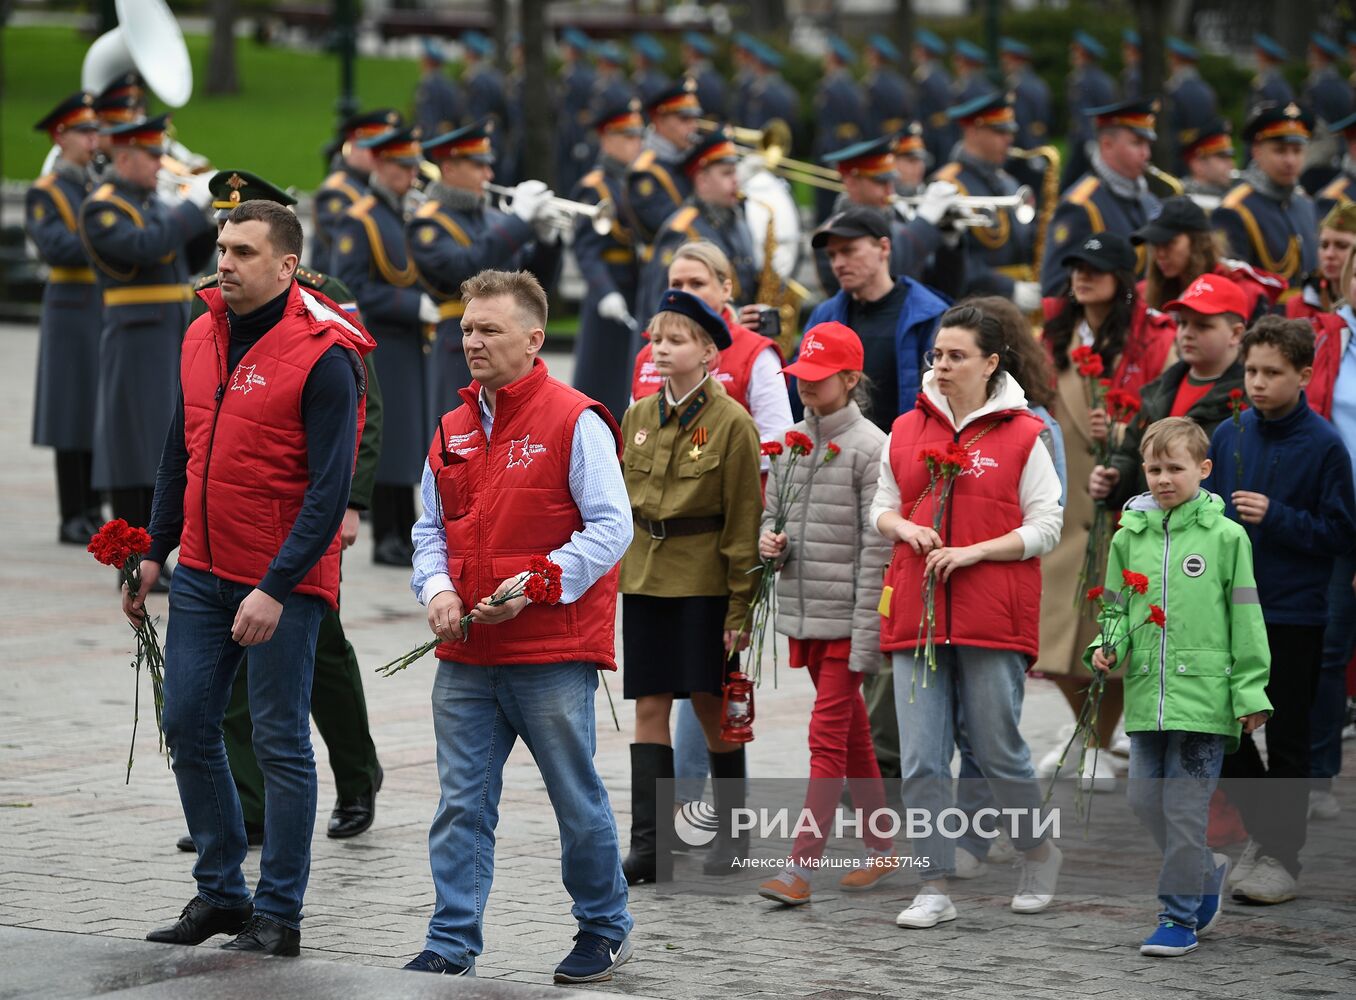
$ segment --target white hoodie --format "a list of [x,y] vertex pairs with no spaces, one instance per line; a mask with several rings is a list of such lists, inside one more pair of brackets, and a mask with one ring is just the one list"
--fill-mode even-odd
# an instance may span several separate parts
[[[1023,523],[1015,530],[1024,542],[1024,559],[1046,555],[1055,548],[1061,534],[1064,512],[1060,505],[1061,485],[1052,459],[1046,447],[1033,447],[1019,481],[1019,500],[1023,513]],[[923,377],[922,392],[940,413],[947,416],[954,430],[962,430],[976,420],[994,412],[1029,408],[1024,392],[1008,372],[1001,373],[997,392],[982,406],[970,414],[956,428],[950,404],[935,386],[935,373],[929,370]],[[870,514],[873,523],[878,524],[882,514],[888,511],[902,513],[900,492],[890,461],[890,440],[888,436],[881,455],[881,464],[877,490]]]

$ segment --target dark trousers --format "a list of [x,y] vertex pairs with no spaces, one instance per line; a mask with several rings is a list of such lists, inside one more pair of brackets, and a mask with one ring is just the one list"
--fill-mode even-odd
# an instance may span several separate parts
[[143,528],[149,526],[154,492],[154,487],[129,487],[110,490],[111,505],[114,517],[124,519],[130,526]]
[[379,544],[389,537],[399,537],[406,545],[411,544],[411,530],[416,520],[415,497],[415,487],[406,485],[377,483],[373,490],[370,510],[374,544]]
[[[1267,625],[1272,665],[1266,692],[1274,710],[1264,729],[1268,757],[1265,766],[1251,734],[1242,734],[1238,750],[1224,758],[1220,787],[1239,810],[1249,835],[1258,843],[1260,854],[1277,859],[1293,877],[1300,873],[1299,855],[1307,836],[1308,780],[1310,773],[1310,707],[1316,691],[1323,650],[1324,626]],[[1282,780],[1262,782],[1263,778]]]
[[[375,782],[379,762],[370,731],[361,676],[356,655],[345,635],[338,611],[329,610],[321,620],[317,639],[310,711],[328,749],[339,800],[347,802],[369,791]],[[226,752],[246,823],[262,826],[264,820],[264,778],[253,749],[253,728],[248,697],[248,667],[241,663],[223,722]]]
[[101,498],[91,487],[93,455],[91,451],[69,451],[59,450],[54,453],[58,501],[61,521],[65,522],[84,515],[98,522],[100,518]]

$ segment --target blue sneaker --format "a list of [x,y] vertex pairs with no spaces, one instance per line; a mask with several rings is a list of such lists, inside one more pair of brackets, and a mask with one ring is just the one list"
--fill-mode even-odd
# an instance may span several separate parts
[[1212,929],[1222,912],[1221,895],[1229,873],[1230,863],[1228,856],[1220,853],[1213,853],[1213,861],[1215,866],[1213,872],[1208,878],[1197,914],[1196,935],[1198,939]]
[[1147,956],[1166,957],[1178,957],[1189,953],[1197,949],[1198,941],[1194,931],[1170,920],[1162,921],[1156,931],[1141,944],[1140,953]]
[[580,931],[575,937],[575,946],[555,970],[553,979],[557,983],[581,983],[605,981],[612,979],[612,972],[630,958],[632,953],[632,944],[629,936],[619,943],[590,932]]
[[470,967],[454,964],[442,956],[430,950],[424,950],[404,966],[403,970],[455,976],[475,976]]

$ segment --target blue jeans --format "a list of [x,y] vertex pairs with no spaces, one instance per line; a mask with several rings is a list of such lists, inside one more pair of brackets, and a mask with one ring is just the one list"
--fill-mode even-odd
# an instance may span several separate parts
[[957,731],[956,746],[961,758],[954,804],[966,814],[972,824],[964,835],[957,840],[957,845],[981,861],[986,860],[993,841],[974,832],[975,815],[981,809],[995,807],[996,802],[974,755],[964,723],[961,718]]
[[1206,840],[1210,799],[1217,785],[1224,756],[1225,736],[1179,731],[1130,732],[1131,750],[1127,796],[1132,810],[1149,831],[1164,857],[1158,885],[1160,908],[1159,921],[1168,920],[1194,929],[1206,877],[1214,871],[1213,857]]
[[937,817],[955,803],[949,763],[955,751],[958,720],[963,717],[974,758],[1000,807],[1025,810],[1012,842],[1020,851],[1034,850],[1047,836],[1033,836],[1033,821],[1042,799],[1027,745],[1018,730],[1024,694],[1026,657],[1014,651],[950,645],[937,649],[937,671],[928,671],[920,657],[917,662],[918,678],[914,684],[915,657],[912,650],[894,652],[895,699],[901,742],[902,797],[905,809],[925,809],[932,824],[931,834],[914,842],[914,856],[930,858],[924,881],[954,876],[956,841],[938,832]]
[[689,698],[675,701],[674,739],[675,797],[679,803],[701,801],[709,769],[709,757],[705,733]]
[[187,826],[199,855],[193,871],[200,896],[216,906],[237,906],[251,899],[241,867],[247,851],[246,834],[238,795],[227,760],[221,726],[239,664],[247,658],[249,700],[253,722],[252,744],[264,778],[265,824],[259,878],[254,897],[255,911],[287,926],[298,929],[310,865],[310,848],[316,810],[317,786],[309,717],[315,646],[320,623],[328,607],[322,598],[294,593],[286,599],[274,636],[267,642],[244,649],[230,638],[239,604],[254,588],[181,565],[172,578],[165,650],[164,729]]
[[1340,773],[1342,758],[1341,738],[1346,706],[1346,668],[1356,644],[1356,597],[1351,582],[1356,574],[1356,556],[1347,555],[1336,559],[1328,593],[1328,622],[1324,636],[1322,662],[1315,695],[1310,712],[1311,753],[1310,758],[1311,786],[1323,789],[1330,788],[1333,778]]
[[571,912],[581,929],[621,943],[633,928],[614,819],[606,789],[595,769],[596,731],[594,696],[599,682],[595,665],[580,663],[486,667],[440,661],[432,697],[441,797],[428,837],[436,900],[425,947],[457,965],[472,966],[483,949],[483,917],[493,878],[498,806],[503,786],[503,767],[516,740],[521,737],[536,761],[556,815],[560,835],[562,880],[574,903]]

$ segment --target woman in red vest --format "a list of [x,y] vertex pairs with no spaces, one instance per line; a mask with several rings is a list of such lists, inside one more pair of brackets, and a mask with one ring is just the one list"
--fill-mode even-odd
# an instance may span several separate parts
[[[1094,466],[1094,452],[1108,436],[1106,410],[1089,408],[1087,381],[1071,361],[1071,352],[1083,345],[1093,348],[1114,388],[1136,392],[1159,376],[1174,359],[1175,322],[1172,317],[1147,307],[1134,288],[1135,253],[1127,240],[1106,232],[1096,237],[1101,249],[1086,250],[1087,243],[1074,248],[1063,261],[1068,273],[1067,295],[1046,300],[1047,319],[1043,339],[1056,373],[1057,401],[1053,407],[1066,443],[1068,495],[1060,544],[1041,562],[1044,582],[1041,613],[1042,650],[1035,669],[1056,684],[1077,719],[1088,693],[1089,679],[1080,658],[1097,627],[1079,616],[1075,594],[1093,517],[1093,502],[1087,493],[1087,479]],[[1109,749],[1122,714],[1123,682],[1116,677],[1107,681],[1099,718],[1101,746]],[[1093,789],[1111,791],[1117,782],[1109,755],[1100,755],[1095,774],[1082,778]],[[1071,730],[1036,762],[1037,776],[1044,778],[1055,774]]]
[[[1055,547],[1061,527],[1060,484],[1050,453],[1039,441],[1044,424],[1031,413],[1013,370],[1021,363],[1004,345],[1001,321],[975,307],[962,305],[943,314],[916,407],[896,418],[883,454],[878,489],[870,515],[878,530],[895,543],[882,597],[882,649],[893,656],[904,803],[925,812],[929,830],[913,844],[914,861],[928,858],[922,890],[896,920],[901,927],[926,928],[957,917],[946,888],[955,871],[955,840],[943,832],[943,815],[954,803],[950,768],[958,717],[963,716],[974,755],[1002,808],[1022,811],[1003,825],[1021,854],[1021,878],[1010,907],[1020,913],[1043,911],[1052,901],[1062,858],[1036,818],[1043,797],[1019,728],[1026,667],[1037,658],[1041,586],[1039,557]],[[964,453],[962,470],[950,482],[950,498],[941,506],[942,484],[923,460],[923,451],[956,446]],[[924,612],[924,583],[929,577],[935,590],[935,659],[931,662],[919,634]]]

